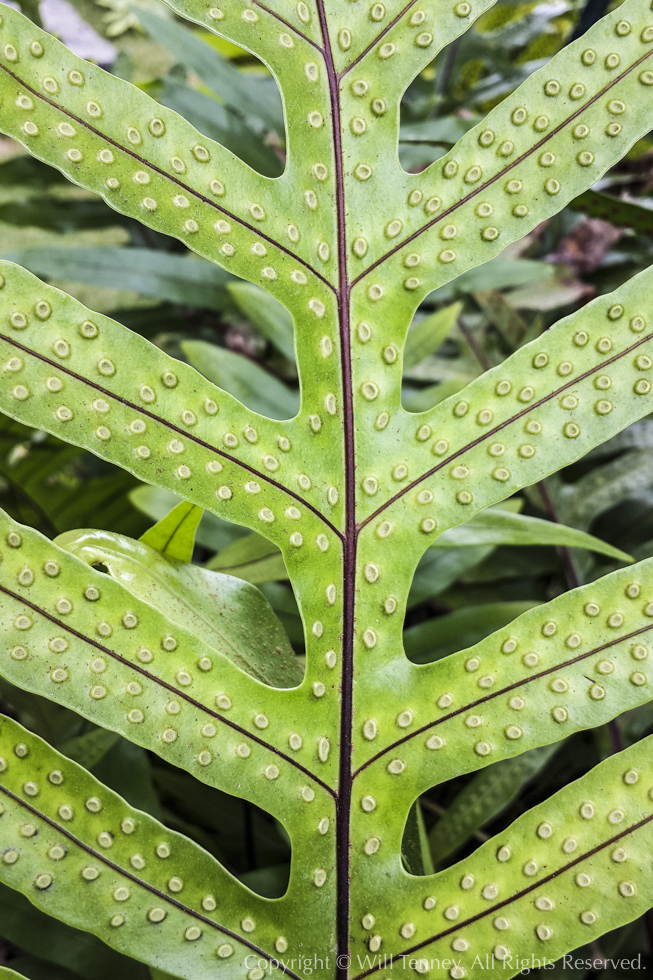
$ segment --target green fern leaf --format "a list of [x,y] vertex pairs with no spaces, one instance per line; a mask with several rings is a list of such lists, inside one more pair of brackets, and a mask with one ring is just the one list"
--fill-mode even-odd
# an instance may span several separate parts
[[[649,740],[628,748],[542,804],[452,869],[416,878],[403,869],[402,835],[417,796],[440,782],[603,723],[652,698],[649,657],[653,596],[650,559],[530,610],[470,648],[422,667],[407,660],[402,641],[403,620],[417,563],[442,535],[502,500],[572,462],[651,411],[650,270],[592,302],[431,410],[411,414],[400,405],[403,352],[412,316],[426,294],[486,261],[585,192],[648,131],[653,27],[643,0],[628,0],[529,78],[428,170],[408,175],[397,164],[399,101],[411,80],[488,7],[490,0],[372,4],[231,0],[214,7],[179,0],[172,9],[260,57],[282,89],[288,157],[282,177],[267,179],[139,90],[82,61],[11,8],[0,15],[0,129],[119,211],[177,239],[224,270],[267,291],[291,316],[302,403],[294,418],[279,422],[255,413],[193,369],[7,261],[0,263],[0,411],[117,464],[147,482],[255,533],[244,552],[259,561],[280,551],[304,622],[307,673],[293,688],[263,684],[230,661],[214,632],[199,629],[191,609],[168,605],[181,583],[201,593],[202,570],[168,561],[145,542],[66,536],[67,550],[3,516],[0,611],[6,643],[0,671],[12,684],[47,697],[148,749],[207,784],[264,807],[286,827],[293,850],[290,884],[280,900],[256,897],[189,841],[166,831],[8,719],[0,721],[3,848],[0,878],[40,907],[163,972],[193,980],[218,976],[261,980],[279,959],[293,980],[427,977],[513,976],[534,958],[548,962],[653,906],[648,870],[653,846]],[[288,321],[266,310],[260,321],[288,355]],[[120,577],[137,550],[142,571]],[[185,353],[200,364],[206,348],[190,343]],[[118,582],[82,561],[105,561]],[[165,570],[165,586],[155,597],[152,581]],[[500,624],[524,606],[498,609]]]

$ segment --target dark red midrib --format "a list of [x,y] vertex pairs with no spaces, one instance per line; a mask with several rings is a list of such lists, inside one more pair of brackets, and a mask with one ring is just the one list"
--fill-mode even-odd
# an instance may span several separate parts
[[[529,404],[523,409],[479,436],[442,460],[436,465],[412,481],[389,499],[357,526],[359,532],[368,524],[398,500],[446,466],[525,416],[546,404],[566,390],[580,383],[592,375],[624,357],[644,344],[653,340],[653,333],[649,333],[632,344],[579,375],[575,376],[563,385],[534,402]],[[450,397],[447,401],[463,396],[467,388]]]
[[54,369],[66,374],[82,384],[86,385],[109,398],[169,429],[189,441],[194,443],[250,473],[280,492],[285,493],[313,513],[340,539],[342,534],[318,509],[292,490],[262,472],[211,444],[158,415],[103,387],[59,363],[53,361],[42,354],[22,344],[8,335],[0,334],[0,339],[48,365]]
[[215,720],[237,732],[245,738],[250,739],[271,752],[296,769],[300,771],[326,791],[330,796],[335,797],[335,791],[316,776],[312,772],[285,753],[260,737],[211,709],[156,675],[151,673],[144,668],[124,658],[114,650],[87,636],[49,613],[25,597],[16,593],[0,584],[0,593],[8,596],[49,621],[65,632],[139,674],[146,679]]
[[350,328],[350,287],[347,271],[345,192],[338,76],[335,67],[323,0],[316,0],[324,46],[324,58],[329,84],[334,152],[337,216],[339,280],[338,287],[338,307],[343,405],[342,409],[344,449],[345,489],[345,529],[343,537],[343,624],[338,795],[336,799],[336,980],[347,980],[349,970],[346,961],[349,952],[350,884],[350,826],[352,783],[353,668],[354,640],[356,556],[357,544],[355,481],[355,449]]
[[[427,946],[479,921],[495,913],[521,899],[561,876],[580,864],[631,834],[636,832],[653,820],[653,815],[649,815],[605,841],[601,841],[598,845],[569,862],[564,866],[544,877],[537,880],[530,885],[500,902],[490,906],[477,914],[455,924],[409,948],[392,954],[397,962],[404,957],[408,957]],[[379,964],[357,975],[353,980],[362,980],[384,968],[382,960]]]
[[[551,139],[580,116],[584,112],[653,54],[651,49],[613,79],[602,89],[527,150],[493,176],[479,185],[458,201],[401,241],[361,272],[351,284],[352,289],[372,272],[416,239],[483,192],[540,149]],[[523,237],[524,233],[517,238]]]
[[[104,133],[73,113],[45,96],[1,63],[0,68],[16,82],[28,91],[37,99],[53,108],[113,147],[177,186],[195,199],[207,205],[217,212],[224,215],[283,253],[304,267],[330,290],[335,291],[332,283],[305,260],[288,248],[265,233],[260,229],[223,207],[171,174]],[[109,201],[105,202],[119,213],[125,213]],[[179,239],[186,244],[185,239]]]
[[[0,786],[0,791],[38,819],[43,821],[50,827],[99,863],[111,869],[134,884],[143,888],[163,903],[170,905],[198,921],[243,945],[272,964],[277,959],[244,937],[217,923],[174,898],[112,861],[105,855],[95,850],[67,829],[4,786]],[[284,969],[284,974],[296,980],[303,980],[290,969]]]
[[489,702],[505,694],[527,686],[557,671],[562,670],[617,645],[649,631],[653,630],[653,622],[645,626],[614,638],[603,644],[566,661],[559,662],[543,670],[514,682],[489,694],[469,702],[454,710],[422,726],[413,732],[397,740],[368,759],[354,772],[353,779],[376,761],[399,746],[408,742],[422,734],[466,712]]

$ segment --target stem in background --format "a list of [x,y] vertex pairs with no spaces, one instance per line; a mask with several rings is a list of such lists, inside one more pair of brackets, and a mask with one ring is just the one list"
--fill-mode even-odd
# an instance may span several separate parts
[[[581,584],[570,549],[565,546],[559,546],[557,549],[561,559],[563,566],[568,589],[577,588]],[[545,511],[550,521],[555,523],[559,523],[554,505],[547,488],[545,479],[537,483],[537,488]]]
[[458,329],[470,348],[473,354],[484,371],[488,371],[491,366],[485,354],[475,338],[473,333],[463,320],[462,315],[457,320]]
[[[421,806],[425,809],[441,817],[445,815],[447,811],[447,808],[429,799],[425,796],[421,796],[419,799]],[[484,843],[489,840],[491,835],[478,828],[472,833],[472,837],[480,843]]]
[[455,62],[461,38],[460,36],[447,46],[442,69],[438,74],[436,81],[436,93],[438,100],[432,117],[436,119],[440,112],[449,83]]

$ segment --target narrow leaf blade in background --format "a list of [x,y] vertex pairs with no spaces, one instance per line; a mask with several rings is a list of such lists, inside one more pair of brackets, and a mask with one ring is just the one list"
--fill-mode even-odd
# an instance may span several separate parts
[[195,505],[183,502],[175,507],[161,520],[140,537],[141,542],[161,553],[162,556],[170,561],[177,561],[187,563],[191,562],[194,548],[196,532],[203,515],[203,510]]
[[[212,551],[217,551],[243,536],[248,535],[246,529],[222,520],[214,514],[205,510],[196,534],[196,540],[198,544]],[[158,522],[165,519],[169,512],[180,502],[180,498],[170,491],[155,487],[142,485],[131,492],[130,498],[135,507],[152,521]]]
[[444,532],[433,544],[433,548],[445,548],[486,545],[550,545],[588,549],[625,562],[633,561],[631,557],[619,549],[583,531],[554,522],[495,508],[489,508],[476,515],[467,522]]
[[250,408],[262,415],[274,418],[285,419],[294,417],[299,409],[299,399],[297,394],[257,364],[231,351],[203,341],[195,340],[182,341],[181,348],[189,363],[215,384],[231,394]]
[[185,67],[197,74],[204,84],[223,99],[231,109],[242,115],[257,118],[269,129],[283,134],[284,127],[281,102],[274,82],[241,72],[213,47],[194,32],[177,24],[172,20],[157,16],[148,9],[140,7],[138,11],[138,19],[147,32],[160,43]]
[[257,535],[248,535],[226,547],[207,563],[207,568],[240,578],[253,583],[275,581],[287,579],[288,575],[280,550],[271,542]]
[[228,292],[238,307],[254,324],[264,337],[270,341],[288,360],[294,363],[295,358],[294,337],[294,329],[292,319],[283,306],[254,284],[242,282],[233,282],[228,285]]
[[434,860],[439,863],[448,858],[468,840],[474,832],[492,821],[518,796],[525,784],[539,773],[558,749],[558,744],[534,749],[518,757],[500,762],[483,770],[472,778],[450,804],[429,833],[429,844]]
[[409,369],[420,363],[425,357],[436,352],[454,328],[462,309],[462,304],[458,302],[450,305],[432,314],[413,324],[407,335],[403,358],[404,369]]
[[2,258],[20,265],[41,276],[87,283],[112,288],[118,283],[122,287],[155,299],[202,307],[210,310],[223,311],[231,305],[226,287],[231,278],[228,274],[203,260],[147,249],[108,246],[87,248],[41,246],[2,254]]
[[640,233],[647,234],[653,234],[653,209],[631,200],[623,200],[614,196],[595,190],[588,190],[570,203],[571,208],[587,215],[605,220],[616,226],[630,228]]
[[199,132],[229,149],[246,164],[263,175],[271,177],[278,176],[282,169],[282,162],[271,146],[249,128],[244,120],[209,95],[192,88],[173,77],[168,76],[164,81],[159,98],[160,102],[188,120]]

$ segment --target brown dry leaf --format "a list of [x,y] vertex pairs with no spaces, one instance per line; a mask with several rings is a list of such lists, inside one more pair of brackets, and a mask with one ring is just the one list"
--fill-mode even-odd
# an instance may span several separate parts
[[623,234],[622,230],[603,220],[594,218],[587,218],[580,221],[566,238],[561,240],[555,253],[550,256],[550,261],[567,266],[571,272],[578,276],[586,275],[595,271],[601,266],[607,253]]

